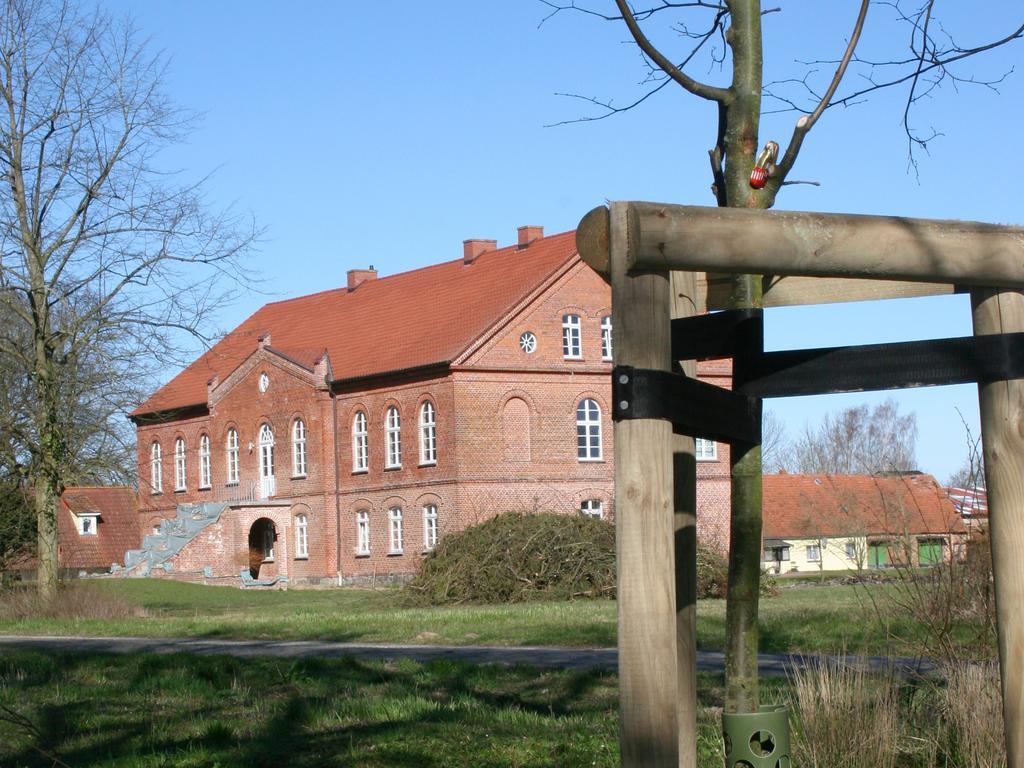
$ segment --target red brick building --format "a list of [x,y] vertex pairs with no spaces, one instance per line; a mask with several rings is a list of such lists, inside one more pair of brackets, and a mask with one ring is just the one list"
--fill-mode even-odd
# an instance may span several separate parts
[[[138,439],[139,525],[150,536],[146,547],[166,553],[152,560],[153,572],[198,579],[237,579],[244,571],[261,580],[284,576],[291,580],[350,579],[415,572],[423,556],[444,534],[505,510],[551,510],[613,516],[613,452],[610,395],[611,328],[610,289],[576,255],[573,232],[544,237],[541,227],[520,227],[517,245],[498,249],[494,240],[468,240],[460,259],[380,279],[373,269],[349,271],[346,287],[265,305],[134,411]],[[702,442],[699,485],[702,532],[718,537],[728,509],[728,447]],[[729,369],[720,365],[702,368],[702,377],[727,383]]]

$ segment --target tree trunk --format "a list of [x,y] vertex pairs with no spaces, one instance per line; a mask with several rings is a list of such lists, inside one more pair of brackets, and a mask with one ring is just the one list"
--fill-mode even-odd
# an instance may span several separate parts
[[[760,576],[762,515],[762,478],[761,445],[755,444],[731,444],[731,505],[729,566],[726,621],[726,677],[725,708],[728,713],[756,712],[759,704],[757,657],[758,653],[758,608]],[[727,106],[727,129],[724,135],[726,193],[723,200],[728,207],[768,208],[772,201],[768,195],[751,187],[749,180],[758,146],[758,138],[762,79],[761,9],[758,0],[730,0],[728,4],[732,21],[727,37],[734,61],[731,101]],[[760,276],[740,275],[733,279],[730,306],[735,309],[761,309],[763,301]],[[742,377],[745,360],[744,350],[760,351],[762,343],[760,319],[751,326],[734,359],[734,381]]]

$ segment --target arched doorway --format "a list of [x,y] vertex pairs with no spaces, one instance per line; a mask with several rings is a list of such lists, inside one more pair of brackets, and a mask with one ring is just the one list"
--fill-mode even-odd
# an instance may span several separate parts
[[274,546],[277,536],[274,522],[267,518],[259,518],[251,526],[248,537],[249,567],[252,578],[257,580],[263,563],[274,560]]

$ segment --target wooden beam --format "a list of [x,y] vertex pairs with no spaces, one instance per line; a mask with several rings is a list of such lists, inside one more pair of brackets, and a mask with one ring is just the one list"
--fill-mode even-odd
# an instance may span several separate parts
[[[1014,768],[1024,768],[1024,558],[1020,557],[1024,549],[1024,435],[1020,426],[1024,421],[1024,379],[979,384],[979,398],[989,515],[989,535],[992,554],[1003,706],[1008,765]],[[1024,292],[980,289],[972,292],[974,332],[978,335],[1024,331]]]
[[[667,768],[678,764],[676,611],[673,542],[674,535],[672,432],[669,422],[650,418],[616,423],[614,432],[616,541],[618,585],[618,626],[621,765],[625,768],[652,767]],[[609,232],[615,364],[670,371],[670,289],[668,273],[626,272],[629,233],[626,206],[614,204],[610,212]]]
[[[1024,287],[1024,229],[982,223],[871,216],[698,207],[632,201],[625,216],[632,222],[628,269],[673,270],[860,278],[1019,288]],[[595,210],[583,218],[576,236],[582,258],[600,272],[607,259],[600,249],[604,215]]]
[[[691,436],[673,435],[674,555],[675,559],[677,698],[679,768],[697,768],[697,704],[696,627],[697,589],[696,470],[695,441]],[[697,292],[696,272],[674,272],[670,274],[671,296],[671,319],[695,316],[705,311]],[[682,374],[696,379],[696,360],[682,362]]]
[[[763,303],[765,308],[904,298],[952,294],[958,292],[952,284],[845,278],[793,276],[763,276]],[[703,290],[708,311],[729,309],[730,275],[698,273],[698,290]]]

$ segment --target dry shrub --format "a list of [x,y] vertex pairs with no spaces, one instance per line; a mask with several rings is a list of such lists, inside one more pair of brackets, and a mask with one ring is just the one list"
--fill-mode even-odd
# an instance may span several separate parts
[[814,659],[803,668],[794,670],[792,677],[795,700],[794,715],[797,722],[794,764],[809,768],[893,768],[896,764],[901,733],[897,686],[890,677],[872,677],[861,669]]
[[141,613],[139,608],[111,594],[97,585],[88,583],[61,584],[55,598],[49,601],[42,599],[33,586],[18,587],[0,591],[0,618],[17,620],[26,619],[117,619],[137,616]]
[[908,564],[912,541],[899,542],[907,554],[892,567],[896,577],[888,582],[887,600],[889,610],[894,617],[913,617],[923,631],[918,641],[920,655],[936,657],[948,663],[961,659],[968,648],[973,655],[989,658],[995,655],[996,645],[995,607],[990,546],[986,536],[971,541],[962,553],[932,567],[914,567]]
[[[727,595],[728,577],[728,559],[717,546],[698,543],[697,548],[697,599],[716,598],[724,599]],[[760,597],[771,597],[778,595],[778,586],[774,577],[766,571],[762,570],[760,577]]]
[[1003,726],[1002,702],[998,669],[995,664],[973,664],[965,662],[956,662],[946,666],[944,670],[947,683],[942,696],[942,707],[948,730],[947,750],[951,768],[1005,768],[1007,764]]
[[545,599],[613,598],[615,590],[615,551],[614,528],[610,523],[584,516],[549,513],[527,514],[508,512],[442,539],[437,549],[425,559],[418,576],[403,589],[407,599],[414,604],[506,603]]

